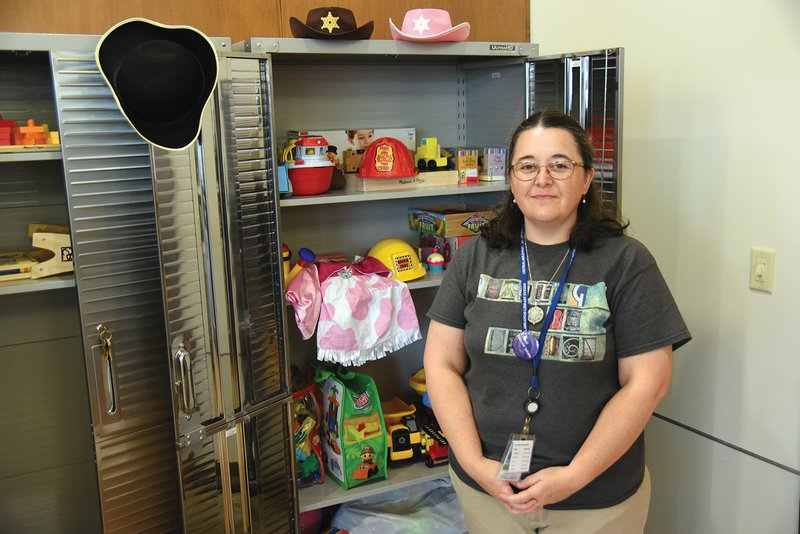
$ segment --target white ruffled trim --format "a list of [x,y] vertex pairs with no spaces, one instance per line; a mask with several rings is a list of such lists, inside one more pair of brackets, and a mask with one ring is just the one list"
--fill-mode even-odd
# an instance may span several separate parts
[[390,338],[368,349],[364,349],[349,351],[342,350],[322,349],[318,347],[317,354],[317,359],[321,361],[339,363],[346,366],[359,366],[369,361],[373,361],[382,358],[387,354],[400,349],[422,338],[419,328],[407,330],[394,332]]

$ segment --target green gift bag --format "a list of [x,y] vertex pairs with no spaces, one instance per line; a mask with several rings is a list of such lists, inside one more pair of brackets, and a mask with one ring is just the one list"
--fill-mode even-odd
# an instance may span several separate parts
[[314,380],[321,386],[323,402],[323,451],[325,470],[344,490],[375,480],[387,478],[387,443],[386,430],[377,388],[372,378],[368,375],[348,369],[337,364],[332,369],[320,366],[316,367]]

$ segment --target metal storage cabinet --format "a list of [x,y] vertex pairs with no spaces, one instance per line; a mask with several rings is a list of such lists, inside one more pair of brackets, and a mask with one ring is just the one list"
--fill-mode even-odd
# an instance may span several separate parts
[[[333,194],[277,201],[274,179],[274,136],[291,129],[358,127],[415,127],[418,137],[436,136],[444,146],[505,146],[515,124],[541,105],[564,109],[584,120],[599,148],[609,197],[618,198],[621,50],[536,58],[536,45],[505,43],[453,43],[430,45],[388,41],[326,43],[294,39],[250,39],[241,45],[248,53],[228,53],[228,42],[219,39],[221,80],[198,144],[180,153],[166,153],[144,144],[122,117],[93,60],[97,36],[55,36],[3,34],[0,49],[36,51],[42,78],[56,87],[53,110],[63,139],[60,157],[32,164],[49,168],[33,173],[41,191],[65,190],[76,268],[76,276],[43,280],[43,287],[56,288],[54,330],[69,338],[69,322],[75,325],[73,357],[65,366],[74,376],[77,346],[82,344],[87,397],[70,381],[71,406],[90,405],[97,476],[61,476],[55,507],[30,485],[58,480],[55,473],[27,479],[24,491],[11,476],[0,481],[2,494],[18,498],[0,509],[0,525],[9,531],[54,530],[53,525],[73,525],[80,531],[295,532],[298,512],[447,475],[441,470],[399,471],[387,480],[344,493],[323,485],[295,492],[290,431],[287,346],[298,364],[313,359],[312,346],[288,339],[280,286],[280,241],[323,250],[333,247],[348,254],[363,253],[378,239],[392,234],[412,242],[417,237],[405,224],[407,206],[457,202],[492,203],[505,188],[505,183],[385,193]],[[384,397],[403,391],[409,374],[421,365],[422,344],[415,344],[365,370],[375,376]],[[425,310],[439,281],[430,277],[411,283],[418,309]],[[23,303],[21,285],[0,287],[30,317],[37,297]],[[18,330],[25,343],[45,340],[4,315],[0,331]],[[4,160],[16,177],[26,173],[29,161]],[[12,202],[26,194],[23,187],[12,190]],[[35,346],[45,354],[57,349],[48,343]],[[33,427],[47,419],[35,413]],[[23,368],[31,363],[13,355]],[[100,509],[98,522],[87,519]],[[64,184],[51,176],[63,173]]]
[[[608,199],[617,202],[622,51],[618,49],[538,58],[538,46],[530,43],[412,43],[400,41],[333,41],[254,37],[234,45],[236,49],[269,55],[273,64],[274,134],[279,141],[291,130],[317,131],[350,128],[415,128],[417,139],[436,136],[442,146],[506,146],[516,125],[536,108],[562,109],[577,118],[590,130],[599,155],[597,176]],[[286,198],[280,201],[281,236],[290,248],[307,247],[317,252],[341,252],[350,257],[365,254],[373,244],[384,237],[398,237],[414,245],[419,237],[407,224],[407,208],[448,204],[493,204],[508,186],[502,181],[467,187],[425,188],[368,193],[343,190],[316,196]],[[446,468],[429,469],[420,465],[391,470],[388,479],[345,491],[329,483],[300,490],[300,510],[309,510],[346,501],[446,475]],[[383,399],[399,395],[414,398],[407,385],[408,377],[422,365],[423,342],[417,342],[380,360],[367,363],[360,369],[374,377]],[[442,278],[435,275],[409,282],[424,334],[426,327],[424,315]],[[316,359],[314,342],[300,340],[295,325],[289,326],[291,360],[303,368]]]
[[[71,388],[88,392],[91,423],[96,464],[96,479],[82,482],[51,479],[60,495],[84,496],[83,501],[58,496],[54,505],[41,488],[17,487],[14,480],[2,481],[3,495],[19,494],[16,510],[1,508],[0,527],[5,531],[52,531],[69,524],[77,531],[134,532],[287,532],[296,530],[296,509],[288,407],[288,375],[283,348],[283,309],[280,290],[276,197],[272,173],[268,65],[266,58],[220,58],[221,81],[204,126],[205,142],[169,157],[153,151],[124,120],[93,59],[97,36],[48,36],[3,34],[4,46],[38,54],[42,74],[55,87],[54,110],[62,140],[63,173],[77,274],[48,283],[77,286],[77,304],[70,304],[82,340],[86,375],[80,388],[74,385],[75,359],[70,366]],[[247,130],[262,146],[250,151],[240,145],[239,134]],[[2,292],[27,291],[22,284]],[[229,40],[215,40],[226,50]]]

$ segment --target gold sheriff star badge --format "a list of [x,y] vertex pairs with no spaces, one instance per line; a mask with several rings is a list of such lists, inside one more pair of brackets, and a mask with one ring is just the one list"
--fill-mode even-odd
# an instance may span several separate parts
[[326,17],[322,17],[321,19],[323,23],[320,29],[324,30],[327,29],[330,35],[334,29],[339,29],[338,21],[339,17],[334,17],[330,11],[329,11]]

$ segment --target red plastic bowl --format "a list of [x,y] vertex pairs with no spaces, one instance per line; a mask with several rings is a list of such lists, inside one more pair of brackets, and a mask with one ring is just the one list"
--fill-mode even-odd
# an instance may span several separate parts
[[292,194],[297,195],[316,195],[326,193],[330,188],[334,167],[331,165],[320,167],[296,167],[288,169],[288,175],[292,185]]

